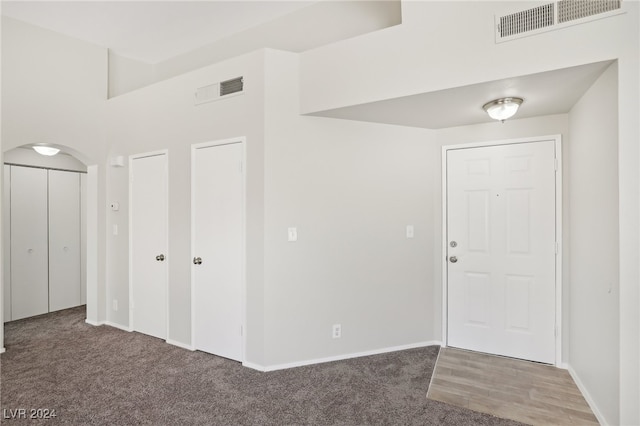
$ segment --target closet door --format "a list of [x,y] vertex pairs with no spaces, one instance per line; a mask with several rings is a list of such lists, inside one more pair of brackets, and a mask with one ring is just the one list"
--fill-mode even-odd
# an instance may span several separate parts
[[11,166],[11,206],[10,210],[11,220],[10,230],[11,234],[11,319],[15,320],[48,312],[48,244],[47,197],[47,170],[34,168]]
[[244,202],[242,161],[243,145],[239,142],[222,145],[195,148],[192,152],[192,231],[194,263],[192,267],[193,309],[193,343],[196,349],[238,361],[243,360],[243,339],[242,335],[243,315],[243,268]]
[[130,157],[130,314],[130,326],[135,331],[163,339],[167,338],[167,295],[168,271],[167,267],[168,197],[167,153],[145,154]]
[[49,311],[55,311],[81,305],[80,224],[80,174],[75,172],[49,170],[49,185],[48,189],[49,201]]

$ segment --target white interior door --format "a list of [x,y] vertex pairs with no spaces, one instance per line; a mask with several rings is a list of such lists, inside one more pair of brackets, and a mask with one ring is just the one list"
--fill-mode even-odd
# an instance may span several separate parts
[[14,320],[47,313],[49,309],[48,278],[48,231],[47,208],[47,170],[34,168],[11,166],[11,205],[10,209],[11,255],[11,319]]
[[192,199],[193,215],[192,228],[194,263],[192,267],[193,291],[194,345],[196,349],[235,360],[242,361],[243,233],[243,203],[242,142],[223,145],[194,148],[192,160]]
[[167,322],[167,261],[167,154],[162,154],[132,157],[130,161],[130,270],[131,286],[130,317],[133,330],[166,340]]
[[455,347],[548,363],[555,362],[555,259],[556,255],[555,202],[555,141],[536,142],[461,149],[447,151],[448,325],[448,345]]
[[55,311],[81,305],[81,276],[80,211],[80,173],[54,170],[49,170],[49,184],[48,188],[49,200],[49,311]]

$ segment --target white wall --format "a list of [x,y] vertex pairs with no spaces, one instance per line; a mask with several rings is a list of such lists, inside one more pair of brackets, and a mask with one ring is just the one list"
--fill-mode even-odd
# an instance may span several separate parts
[[121,56],[109,51],[108,54],[108,98],[114,97],[153,83],[154,67],[153,65]]
[[2,147],[4,151],[26,144],[39,143],[58,144],[72,148],[85,156],[79,159],[92,164],[98,162],[106,151],[103,122],[105,101],[107,94],[107,50],[69,37],[6,17],[2,17],[2,100],[3,108]]
[[[169,175],[169,253],[167,257],[169,273],[169,321],[168,340],[186,346],[191,345],[191,316],[190,187],[190,149],[193,144],[241,136],[247,137],[247,268],[247,297],[249,301],[248,338],[248,358],[255,362],[261,362],[262,351],[261,336],[262,273],[263,180],[263,52],[257,52],[207,67],[110,99],[107,106],[109,156],[129,155],[168,149]],[[115,224],[119,225],[119,235],[108,235],[107,247],[108,321],[127,328],[129,323],[128,284],[128,167],[108,167],[107,200],[120,202],[120,210],[116,212],[109,211],[107,217],[107,230]],[[194,89],[239,76],[244,76],[245,88],[244,94],[227,99],[194,106]],[[114,299],[118,299],[119,311],[113,311],[111,307]]]
[[619,281],[619,241],[618,129],[617,64],[613,64],[598,80],[572,109],[569,115],[570,134],[573,142],[568,149],[568,160],[571,164],[569,196],[571,252],[570,266],[571,274],[570,343],[571,347],[569,364],[597,404],[607,424],[619,424],[619,358],[620,354]]
[[401,20],[400,0],[382,1],[377,0],[365,1],[320,1],[279,18],[229,37],[154,65],[155,82],[171,77],[217,62],[262,48],[270,48],[298,52],[344,39],[399,24]]
[[[428,130],[304,116],[298,115],[298,55],[268,50],[266,63],[265,144],[265,365],[270,367],[402,346],[420,345],[434,340],[433,295],[433,200],[434,182],[430,158],[438,155]],[[287,227],[298,227],[298,242],[287,242]],[[342,339],[331,339],[331,326],[338,323],[342,325]],[[415,226],[415,239],[406,239],[405,225]]]
[[626,13],[616,16],[499,44],[494,43],[494,16],[515,12],[542,2],[418,2],[404,1],[402,25],[305,52],[301,56],[301,107],[303,112],[308,113],[512,77],[618,58],[619,199],[620,255],[619,321],[620,325],[620,423],[625,424],[640,424],[640,316],[638,308],[640,301],[640,230],[638,218],[640,214],[640,129],[636,123],[640,114],[638,53],[640,49],[640,2],[623,2]]
[[281,17],[171,58],[154,64],[137,61],[109,52],[109,97],[117,96],[142,87],[263,48],[270,48],[298,52],[395,25],[401,24],[401,0],[362,0],[360,1],[322,1],[311,4]]
[[[51,31],[2,16],[2,151],[7,151],[22,145],[36,143],[49,143],[59,145],[86,164],[91,165],[92,182],[96,183],[92,190],[93,204],[90,211],[96,214],[87,220],[96,238],[90,244],[91,268],[87,271],[94,283],[92,293],[97,299],[104,298],[104,252],[104,208],[98,208],[104,201],[104,177],[102,165],[106,150],[104,135],[104,109],[107,90],[107,50]],[[97,323],[104,311],[99,303],[92,303],[87,315]]]

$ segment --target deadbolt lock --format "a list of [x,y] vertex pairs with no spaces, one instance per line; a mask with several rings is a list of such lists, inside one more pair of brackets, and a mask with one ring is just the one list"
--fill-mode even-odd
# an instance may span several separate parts
[[199,265],[202,264],[202,260],[201,257],[194,257],[193,262],[195,265]]
[[451,241],[450,244],[451,247],[454,248],[458,246],[456,245],[458,245],[456,241]]

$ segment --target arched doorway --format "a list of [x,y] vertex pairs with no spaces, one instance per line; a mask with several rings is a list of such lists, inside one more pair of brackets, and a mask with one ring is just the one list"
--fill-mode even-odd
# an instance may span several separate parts
[[[80,231],[82,235],[81,243],[78,249],[81,257],[79,261],[81,285],[81,304],[87,304],[87,322],[98,326],[98,304],[97,289],[98,285],[97,264],[98,209],[97,205],[98,179],[98,166],[92,163],[87,157],[71,148],[59,145],[54,145],[61,151],[55,156],[46,156],[36,153],[33,149],[33,145],[25,145],[8,150],[3,153],[3,164],[23,171],[28,168],[41,170],[50,173],[54,172],[56,176],[67,176],[75,174],[82,183],[79,187],[82,191],[78,204],[81,209]],[[2,236],[3,245],[2,261],[0,265],[2,269],[0,288],[0,317],[3,321],[0,330],[0,353],[4,351],[4,322],[12,317],[6,313],[9,306],[7,299],[8,291],[7,287],[10,281],[6,268],[10,246],[7,240],[7,234],[3,231]],[[3,229],[5,229],[8,209],[6,203],[2,200]],[[53,308],[64,308],[68,301],[54,302]],[[3,175],[3,192],[7,190],[8,183]],[[70,252],[71,248],[65,245],[64,249]]]

